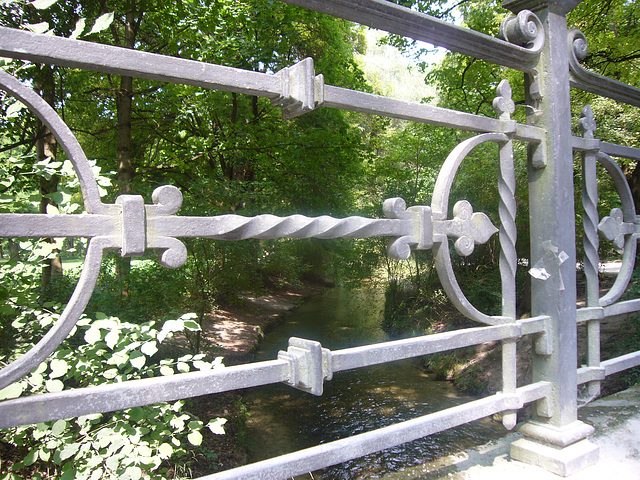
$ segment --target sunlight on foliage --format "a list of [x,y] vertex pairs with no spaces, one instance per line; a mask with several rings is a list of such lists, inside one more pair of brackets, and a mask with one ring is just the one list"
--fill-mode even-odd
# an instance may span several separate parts
[[[171,463],[188,456],[192,448],[202,445],[202,422],[183,409],[184,401],[125,409],[114,413],[86,415],[76,418],[13,428],[0,432],[0,439],[29,453],[9,468],[11,472],[20,472],[37,461],[52,462],[63,478],[91,479],[96,478],[161,478]],[[195,326],[190,319],[168,320],[157,330],[153,321],[139,324],[122,322],[117,318],[100,314],[93,320],[84,316],[78,323],[73,335],[45,362],[24,379],[0,391],[0,399],[43,393],[52,393],[68,388],[76,388],[103,383],[111,383],[174,373],[224,368],[220,358],[208,362],[203,355],[185,355],[177,359],[157,361],[155,357],[160,343],[173,334]],[[26,308],[11,325],[18,331],[40,333],[58,319],[58,313]],[[225,419],[217,418],[206,424],[212,433],[223,434]],[[12,358],[24,351],[26,344]]]

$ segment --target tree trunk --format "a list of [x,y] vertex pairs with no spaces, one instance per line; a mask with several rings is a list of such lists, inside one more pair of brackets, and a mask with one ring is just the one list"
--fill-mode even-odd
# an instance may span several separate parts
[[634,201],[636,212],[640,212],[640,161],[632,171],[627,177],[631,191]]
[[[38,132],[43,134],[39,136],[36,145],[36,155],[37,161],[41,161],[47,158],[56,159],[57,149],[57,142],[54,136],[45,125],[38,121]],[[54,108],[55,102],[55,87],[53,67],[48,65],[41,65],[39,78],[35,83],[36,88],[40,91],[41,95],[46,102]],[[45,297],[51,289],[51,283],[53,275],[62,275],[62,264],[60,256],[56,255],[43,261],[41,279],[41,293]],[[49,180],[44,177],[40,177],[39,182],[39,189],[42,196],[40,201],[39,212],[46,215],[48,205],[56,206],[55,201],[45,196],[56,192],[58,187],[59,179],[57,175],[53,175]],[[53,238],[46,241],[53,242]]]
[[[117,152],[118,168],[117,175],[120,194],[128,194],[132,192],[131,184],[134,174],[132,158],[132,138],[131,131],[133,87],[133,77],[121,76],[120,91],[116,92],[117,126]],[[124,48],[134,49],[137,26],[135,21],[134,12],[127,12],[124,36]],[[130,273],[130,257],[119,257],[116,262],[116,276],[121,279]],[[128,296],[128,286],[123,289],[123,296]]]

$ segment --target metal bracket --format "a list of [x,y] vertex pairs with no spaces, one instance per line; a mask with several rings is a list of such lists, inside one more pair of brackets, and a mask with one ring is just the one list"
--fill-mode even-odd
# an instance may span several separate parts
[[407,220],[412,222],[413,227],[411,233],[407,235],[398,236],[390,241],[388,247],[388,254],[391,258],[401,260],[406,259],[410,256],[412,247],[419,249],[430,249],[433,245],[433,218],[430,207],[424,206],[406,207],[405,201],[401,198],[393,198],[384,200],[383,207],[383,211],[386,218],[393,219]]
[[317,396],[321,396],[323,392],[323,384],[324,380],[332,380],[333,374],[331,359],[331,351],[322,347],[319,342],[293,337],[289,339],[289,345],[287,351],[282,351],[278,352],[278,359],[283,360],[288,362],[290,367],[289,378],[284,383],[298,389]]
[[323,75],[315,75],[314,63],[312,58],[307,58],[290,67],[286,67],[278,71],[275,75],[281,78],[281,92],[280,96],[271,100],[273,104],[282,106],[282,110],[283,118],[287,120],[296,117],[313,110],[318,106],[322,104],[324,99],[324,79]]
[[117,198],[115,203],[121,205],[122,211],[121,215],[122,227],[122,238],[121,257],[129,257],[140,256],[144,254],[147,246],[146,235],[146,220],[144,200],[142,196],[136,195],[122,195]]

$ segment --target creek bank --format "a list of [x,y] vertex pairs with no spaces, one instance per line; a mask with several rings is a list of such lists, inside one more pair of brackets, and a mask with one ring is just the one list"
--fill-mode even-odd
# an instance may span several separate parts
[[[466,348],[425,359],[426,368],[440,379],[450,380],[461,394],[478,396],[494,394],[502,389],[502,375],[501,342],[490,342],[480,345]],[[630,335],[638,335],[639,322],[633,322],[634,313],[608,317],[600,321],[601,359],[605,360],[629,353],[624,345],[628,343]],[[517,385],[525,385],[532,382],[533,336],[527,336],[517,341]],[[607,396],[626,389],[633,385],[633,377],[627,372],[623,372],[607,377],[601,384],[601,396]],[[456,311],[452,310],[446,323],[442,322],[435,324],[434,333],[455,329],[477,327],[478,324],[468,320]],[[587,326],[585,322],[577,325],[578,361],[579,366],[586,364],[587,354]],[[616,275],[604,272],[601,277],[601,293],[605,293],[615,281]],[[584,307],[585,283],[583,278],[578,278],[578,307]],[[593,401],[584,397],[583,401]]]
[[[441,380],[448,380],[452,382],[460,394],[481,396],[494,394],[502,389],[502,355],[500,342],[490,342],[476,346],[464,348],[456,351],[425,358],[425,368]],[[628,353],[623,346],[630,334],[637,335],[637,326],[631,322],[631,313],[603,319],[600,323],[600,347],[602,361]],[[529,336],[517,341],[517,371],[518,385],[526,385],[532,382],[533,338]],[[610,395],[630,387],[632,379],[628,372],[622,372],[608,377],[602,382],[600,396]],[[587,324],[581,324],[577,326],[578,354],[578,366],[586,364],[587,352]],[[478,327],[469,321],[466,327],[461,327],[459,323],[455,328],[463,328]],[[583,401],[593,401],[584,397]]]
[[[460,394],[479,396],[494,394],[502,389],[502,373],[501,342],[491,342],[425,358],[425,368],[435,375],[437,379],[451,381]],[[603,360],[628,353],[621,348],[633,327],[629,321],[629,315],[621,315],[601,320],[601,356]],[[533,338],[529,336],[517,341],[517,377],[518,385],[525,385],[532,382]],[[627,379],[628,374],[622,372],[608,377],[602,383],[602,396],[610,395],[632,386]],[[578,348],[578,366],[585,364],[587,356],[587,329],[585,324],[577,326]],[[467,327],[476,327],[476,324],[469,323]]]
[[334,285],[326,280],[304,281],[300,285],[287,287],[272,291],[264,295],[248,294],[239,294],[237,302],[231,305],[220,307],[205,316],[202,322],[202,337],[205,344],[202,350],[210,350],[218,356],[223,356],[225,365],[229,366],[244,363],[249,359],[261,341],[265,334],[283,321],[286,314],[296,308],[310,297]]

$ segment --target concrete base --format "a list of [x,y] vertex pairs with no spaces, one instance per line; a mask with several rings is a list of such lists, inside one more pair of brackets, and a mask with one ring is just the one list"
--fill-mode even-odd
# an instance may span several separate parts
[[540,467],[557,475],[567,477],[585,468],[597,463],[599,459],[599,448],[595,445],[585,439],[564,447],[557,447],[524,438],[512,442],[510,454],[511,458],[522,462]]

